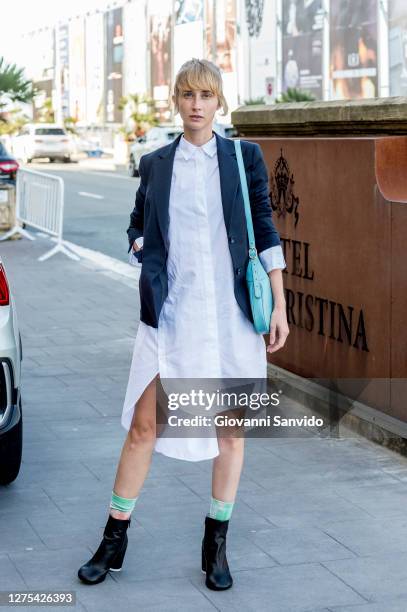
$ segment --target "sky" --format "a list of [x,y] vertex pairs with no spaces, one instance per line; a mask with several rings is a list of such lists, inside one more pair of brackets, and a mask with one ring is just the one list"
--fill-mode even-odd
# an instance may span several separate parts
[[114,1],[100,0],[69,0],[69,2],[59,2],[55,0],[36,0],[32,2],[28,0],[12,0],[7,3],[7,7],[2,12],[0,23],[0,56],[4,56],[7,62],[20,65],[24,63],[24,49],[21,42],[21,34],[46,26],[50,26],[58,20],[85,13],[98,8],[103,10],[108,4],[113,5]]

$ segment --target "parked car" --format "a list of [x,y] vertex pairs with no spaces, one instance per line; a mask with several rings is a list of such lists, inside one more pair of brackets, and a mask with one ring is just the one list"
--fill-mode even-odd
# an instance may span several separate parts
[[179,134],[183,132],[183,128],[179,126],[158,126],[150,129],[146,134],[145,138],[140,138],[131,146],[129,158],[128,173],[130,177],[138,177],[139,175],[138,168],[141,156],[169,143],[173,141]]
[[7,151],[4,145],[0,141],[0,181],[4,181],[8,182],[15,183],[17,171],[19,167],[19,165],[15,158]]
[[23,434],[21,388],[21,376],[22,344],[19,330],[15,303],[9,287],[4,266],[0,258],[0,484],[4,485],[14,481],[19,472],[21,464]]
[[48,158],[50,162],[58,160],[65,162],[70,162],[73,151],[73,143],[70,134],[66,131],[64,127],[53,123],[48,124],[44,123],[38,124],[27,124],[23,127],[18,135],[14,138],[13,149],[14,154],[25,163],[29,163],[35,158]]
[[[150,129],[144,137],[138,138],[136,142],[131,146],[129,159],[128,172],[129,176],[134,177],[139,177],[138,168],[141,156],[169,143],[173,141],[183,130],[182,126],[158,126]],[[214,123],[213,126],[214,131],[227,138],[231,138],[238,135],[236,128],[230,124],[224,124]]]

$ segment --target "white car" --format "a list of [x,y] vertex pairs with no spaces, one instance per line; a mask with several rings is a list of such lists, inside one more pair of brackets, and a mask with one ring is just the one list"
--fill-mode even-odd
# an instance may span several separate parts
[[[138,168],[140,159],[144,154],[152,151],[173,141],[179,134],[183,132],[183,128],[179,126],[158,126],[152,128],[147,132],[145,137],[140,137],[132,146],[130,150],[128,169],[128,176],[135,177],[139,176]],[[237,136],[237,130],[230,124],[222,124],[214,123],[213,126],[214,131],[227,138]]]
[[38,123],[34,124],[26,124],[14,138],[13,145],[13,151],[14,155],[25,163],[29,163],[35,158],[47,158],[52,162],[58,160],[65,162],[70,162],[73,151],[73,142],[70,134],[66,131],[64,127],[53,123]]
[[10,484],[16,478],[20,469],[22,453],[22,417],[21,394],[21,376],[22,344],[18,324],[15,303],[9,287],[4,266],[0,257],[0,485]]
[[138,168],[140,159],[143,155],[172,142],[179,134],[183,132],[183,128],[179,126],[159,126],[149,129],[144,138],[139,138],[138,141],[133,144],[130,150],[128,173],[130,177],[138,177],[139,175]]

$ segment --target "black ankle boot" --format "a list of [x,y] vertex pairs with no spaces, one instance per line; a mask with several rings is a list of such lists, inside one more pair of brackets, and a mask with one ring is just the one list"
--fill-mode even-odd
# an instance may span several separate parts
[[105,578],[109,570],[116,571],[120,571],[128,543],[127,530],[131,522],[131,518],[125,520],[113,518],[110,514],[104,530],[103,539],[93,557],[79,569],[78,576],[82,581],[88,584],[96,584],[102,582]]
[[229,588],[233,585],[233,580],[229,570],[226,554],[226,536],[230,520],[222,521],[206,516],[205,519],[205,533],[202,542],[202,570],[206,575],[206,585],[209,589],[216,590],[224,590]]

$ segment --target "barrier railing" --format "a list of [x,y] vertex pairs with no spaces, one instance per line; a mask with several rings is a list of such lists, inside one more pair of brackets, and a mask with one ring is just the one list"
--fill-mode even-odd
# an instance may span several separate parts
[[16,195],[16,225],[0,239],[5,240],[17,233],[31,240],[36,240],[21,224],[30,226],[55,237],[56,245],[37,260],[42,262],[60,251],[72,259],[79,260],[80,258],[66,247],[63,240],[64,192],[64,183],[61,177],[23,168],[18,170],[17,174]]

